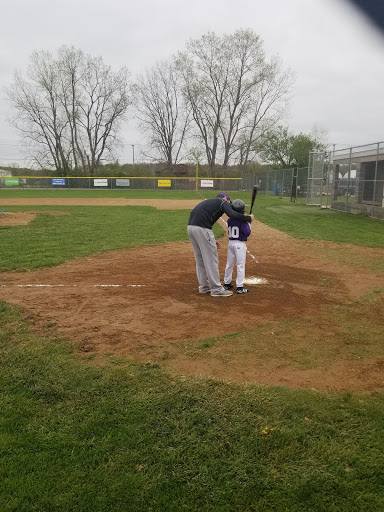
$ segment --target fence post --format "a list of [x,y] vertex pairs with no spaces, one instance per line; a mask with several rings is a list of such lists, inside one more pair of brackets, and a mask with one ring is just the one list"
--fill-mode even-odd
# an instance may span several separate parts
[[[331,152],[329,152],[328,159],[327,177],[327,181],[326,198],[326,208],[328,208],[329,194],[330,176],[331,157]],[[333,160],[332,162],[332,168],[333,166]]]
[[375,172],[374,183],[373,192],[372,211],[372,216],[374,216],[374,211],[375,205],[374,205],[376,198],[376,193],[377,177],[378,169],[379,151],[379,143],[377,143],[376,161],[375,166]]
[[[351,172],[352,156],[352,146],[350,149],[349,161],[348,172],[347,186],[346,197],[346,206],[348,207],[349,203],[349,197],[350,179]],[[346,209],[348,212],[348,208]]]

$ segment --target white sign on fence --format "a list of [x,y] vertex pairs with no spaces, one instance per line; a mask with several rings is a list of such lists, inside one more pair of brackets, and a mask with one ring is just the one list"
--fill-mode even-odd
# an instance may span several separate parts
[[108,179],[94,179],[94,184],[95,188],[97,186],[108,186]]
[[213,180],[201,180],[200,184],[202,188],[203,187],[208,187],[213,188],[214,184],[213,185]]

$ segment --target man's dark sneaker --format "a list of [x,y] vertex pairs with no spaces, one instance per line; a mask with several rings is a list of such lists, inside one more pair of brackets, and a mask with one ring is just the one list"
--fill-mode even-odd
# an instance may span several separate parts
[[250,291],[246,288],[241,287],[237,287],[237,294],[244,294],[249,292]]
[[225,284],[223,285],[225,290],[228,290],[233,288],[233,286],[230,282],[229,284]]

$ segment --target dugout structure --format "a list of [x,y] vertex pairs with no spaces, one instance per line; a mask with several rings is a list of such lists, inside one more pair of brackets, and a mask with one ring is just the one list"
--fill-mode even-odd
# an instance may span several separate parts
[[327,154],[318,154],[319,158],[324,157],[324,167],[325,171],[324,178],[323,193],[326,197],[326,203],[333,209],[354,214],[361,214],[384,220],[384,141],[370,144],[337,150]]

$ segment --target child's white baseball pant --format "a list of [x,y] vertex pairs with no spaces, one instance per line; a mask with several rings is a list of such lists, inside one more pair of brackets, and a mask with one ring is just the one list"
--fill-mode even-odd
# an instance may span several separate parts
[[245,276],[246,249],[246,243],[243,241],[229,240],[228,244],[227,261],[225,272],[224,283],[227,284],[231,283],[234,264],[236,261],[237,268],[236,287],[243,287]]

